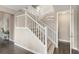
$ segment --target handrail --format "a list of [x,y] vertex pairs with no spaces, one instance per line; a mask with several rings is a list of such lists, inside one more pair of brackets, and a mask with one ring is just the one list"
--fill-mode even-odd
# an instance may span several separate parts
[[47,42],[46,44],[47,40],[47,26],[43,27],[45,26],[43,26],[31,16],[26,12],[28,11],[25,11],[25,16],[30,19],[26,20],[28,19],[25,20],[32,22],[28,24],[27,24],[29,29],[36,35],[39,39],[40,40],[44,43],[45,46],[47,46]]
[[[49,31],[51,32],[51,36],[49,34],[47,36],[49,38],[49,35],[51,37],[51,39],[53,39],[54,41],[53,42],[55,42],[55,40],[54,40],[55,38],[54,37],[56,35],[56,31],[54,31],[54,29],[52,29],[51,27],[47,25],[47,24],[40,21],[35,21],[38,22],[42,27],[46,27],[46,25],[48,30],[47,30],[47,33]],[[33,18],[32,16],[31,18]],[[38,18],[39,20],[40,18]],[[28,11],[29,14],[29,11]],[[39,22],[40,22],[40,23]],[[54,26],[54,25],[53,25]],[[54,39],[53,39],[54,38]]]
[[[45,26],[46,25],[48,29],[49,28],[52,32],[53,30],[53,29],[48,26],[47,25],[48,24],[40,22]],[[54,32],[55,32],[56,31],[54,31]]]
[[[40,22],[44,25],[41,25],[44,27],[45,24],[47,27],[47,24],[45,23]],[[48,27],[46,28],[48,28],[52,31],[55,32],[52,28]]]
[[29,17],[36,23],[41,27],[44,28],[43,26],[36,21],[30,16],[28,14],[24,14],[27,15]]
[[[46,23],[43,23],[41,22],[43,25],[42,25],[44,27],[45,24],[47,26],[47,24]],[[49,28],[52,31],[53,31],[52,28],[50,28],[49,26],[47,28]],[[29,12],[28,12],[29,13]],[[32,17],[31,18],[32,18]],[[35,20],[34,20],[35,21]],[[40,25],[41,25],[41,24]],[[55,31],[54,32],[55,32]]]

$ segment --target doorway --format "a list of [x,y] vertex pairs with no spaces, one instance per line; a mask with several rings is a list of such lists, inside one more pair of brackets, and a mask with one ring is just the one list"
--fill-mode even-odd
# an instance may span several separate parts
[[11,17],[7,14],[3,13],[1,14],[0,12],[1,17],[0,24],[1,22],[0,27],[0,38],[3,40],[9,40],[9,17]]
[[64,54],[70,54],[70,10],[68,10],[64,11],[58,12],[57,17],[58,15],[58,40],[59,38],[58,43],[58,49],[56,50],[59,50],[55,53]]

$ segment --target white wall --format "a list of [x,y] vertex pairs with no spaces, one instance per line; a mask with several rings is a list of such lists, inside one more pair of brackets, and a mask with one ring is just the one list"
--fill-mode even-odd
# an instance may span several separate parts
[[28,50],[30,50],[37,53],[45,53],[45,47],[44,46],[39,40],[35,35],[34,37],[34,35],[31,31],[30,32],[28,28],[24,29],[16,29],[15,32],[15,42],[14,40],[15,44],[16,44]]
[[72,8],[74,11],[74,38],[73,43],[72,46],[73,44],[73,49],[77,49],[79,52],[79,6],[73,5]]
[[[71,23],[72,21],[71,26],[71,30],[72,28],[71,35],[72,35],[71,42],[71,48],[76,49],[77,49],[77,7],[75,6],[71,6],[72,13],[71,18]],[[74,31],[73,32],[73,30],[74,30]]]

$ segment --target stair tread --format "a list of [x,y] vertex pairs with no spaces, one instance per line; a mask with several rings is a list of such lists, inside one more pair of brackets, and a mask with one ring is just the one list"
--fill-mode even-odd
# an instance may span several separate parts
[[54,51],[54,47],[55,47],[53,43],[48,39],[47,42],[47,52],[48,54],[52,54]]

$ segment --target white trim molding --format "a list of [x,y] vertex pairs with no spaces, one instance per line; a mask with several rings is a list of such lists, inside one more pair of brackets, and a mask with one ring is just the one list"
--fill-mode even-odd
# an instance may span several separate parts
[[41,54],[30,49],[26,48],[21,45],[17,44],[19,43],[14,43],[15,45],[20,47],[31,52],[35,54]]
[[63,39],[59,39],[59,41],[64,42],[69,42],[70,44],[70,41]]
[[77,48],[71,48],[78,51],[79,51],[79,49]]

